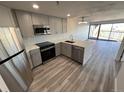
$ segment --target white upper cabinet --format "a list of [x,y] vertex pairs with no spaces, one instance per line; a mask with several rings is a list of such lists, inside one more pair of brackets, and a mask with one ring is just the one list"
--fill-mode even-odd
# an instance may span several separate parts
[[48,25],[48,16],[39,14],[34,14],[33,12],[32,17],[32,21],[34,25]]
[[67,20],[66,19],[62,19],[62,27],[63,33],[66,33],[67,31]]
[[20,29],[22,33],[23,37],[30,37],[34,35],[33,26],[32,27],[33,24],[32,23],[31,14],[27,12],[17,11],[16,10],[16,14],[19,25]]
[[55,22],[54,17],[50,16],[49,17],[49,22],[50,30],[51,34],[56,34],[55,27]]
[[51,32],[51,34],[56,34],[63,33],[63,29],[62,31],[63,27],[62,29],[63,24],[62,23],[62,19],[61,18],[53,17],[50,16],[49,19],[49,24]]
[[67,20],[65,19],[56,17],[50,16],[39,14],[26,12],[20,11],[16,11],[16,14],[19,26],[22,33],[23,37],[30,37],[34,36],[33,25],[43,25],[48,26],[46,25],[50,26],[50,33],[53,34],[58,34],[65,33],[67,30]]
[[55,18],[55,29],[56,33],[59,33],[57,34],[62,33],[62,19],[60,18]]
[[10,9],[2,6],[0,6],[0,26],[5,26],[3,27],[8,26],[15,26],[12,14]]

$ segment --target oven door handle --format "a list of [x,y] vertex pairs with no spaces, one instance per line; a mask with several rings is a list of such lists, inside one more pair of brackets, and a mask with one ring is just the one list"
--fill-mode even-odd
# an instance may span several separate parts
[[49,50],[53,48],[55,48],[55,46],[52,46],[44,49],[40,49],[41,53],[42,52]]

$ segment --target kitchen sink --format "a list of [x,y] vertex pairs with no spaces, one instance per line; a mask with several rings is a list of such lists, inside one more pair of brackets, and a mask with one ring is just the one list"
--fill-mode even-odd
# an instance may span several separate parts
[[72,43],[76,43],[74,41],[70,41],[68,40],[64,42]]

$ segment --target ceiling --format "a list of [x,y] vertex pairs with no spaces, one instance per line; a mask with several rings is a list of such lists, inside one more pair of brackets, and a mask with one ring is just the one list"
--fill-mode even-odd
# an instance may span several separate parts
[[[124,3],[123,1],[119,2],[115,1],[59,1],[59,5],[57,5],[56,1],[0,1],[0,4],[6,6],[10,8],[22,10],[38,13],[40,13],[53,16],[59,17],[66,18],[67,13],[70,13],[71,15],[71,17],[87,16],[91,16],[98,13],[109,11],[115,11],[124,10]],[[32,6],[34,4],[38,4],[40,8],[36,10],[37,9],[33,9]],[[114,12],[117,13],[119,12]]]

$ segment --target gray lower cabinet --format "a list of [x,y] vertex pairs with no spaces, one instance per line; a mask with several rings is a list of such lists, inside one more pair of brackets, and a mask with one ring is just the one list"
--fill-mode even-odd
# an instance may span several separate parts
[[61,43],[61,54],[62,54],[68,57],[71,57],[72,49],[72,45],[65,43]]
[[72,46],[72,59],[83,64],[83,55],[84,57],[83,53],[84,55],[84,49],[80,47],[74,46]]
[[40,49],[38,48],[36,49],[34,49],[30,51],[30,56],[32,61],[33,67],[35,67],[41,64],[42,64],[42,60],[40,52]]
[[55,46],[56,57],[57,55],[58,57],[61,53],[61,49],[60,51],[61,46],[60,43],[56,43]]
[[69,57],[76,61],[81,63],[82,65],[83,63],[84,59],[83,61],[84,57],[84,48],[73,45],[66,43],[61,43],[61,54],[65,56]]

